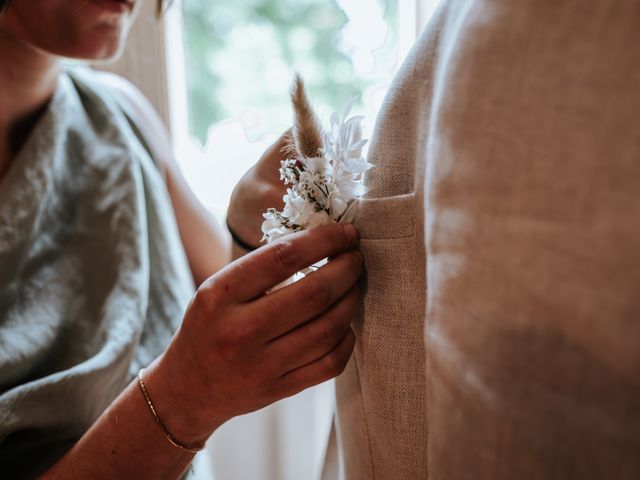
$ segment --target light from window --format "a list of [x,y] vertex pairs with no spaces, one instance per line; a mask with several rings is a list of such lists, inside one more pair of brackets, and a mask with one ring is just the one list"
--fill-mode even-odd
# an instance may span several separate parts
[[[351,97],[358,96],[354,110],[367,116],[369,132],[378,107],[399,62],[399,0],[250,0],[227,2],[204,0],[183,0],[181,4],[185,77],[171,82],[186,89],[186,110],[182,105],[180,119],[172,122],[176,152],[186,178],[199,199],[215,213],[221,214],[226,210],[233,185],[278,135],[290,126],[291,116],[288,94],[293,72],[298,70],[304,77],[324,124],[332,111],[340,110]],[[170,69],[170,76],[180,76],[179,69]]]

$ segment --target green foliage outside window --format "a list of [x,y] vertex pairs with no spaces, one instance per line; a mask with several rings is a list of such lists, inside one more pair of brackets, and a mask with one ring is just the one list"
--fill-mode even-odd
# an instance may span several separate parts
[[287,127],[290,117],[288,91],[293,71],[299,71],[305,78],[315,103],[324,111],[340,110],[350,97],[358,95],[361,103],[363,91],[387,78],[396,60],[395,42],[397,13],[397,0],[378,0],[384,12],[384,18],[389,26],[389,35],[383,46],[374,52],[375,68],[372,72],[364,74],[357,71],[348,52],[342,51],[340,33],[349,20],[337,0],[183,0],[189,110],[189,129],[192,135],[204,144],[210,127],[220,121],[235,117],[247,108],[260,113],[263,118],[262,131],[278,131]]

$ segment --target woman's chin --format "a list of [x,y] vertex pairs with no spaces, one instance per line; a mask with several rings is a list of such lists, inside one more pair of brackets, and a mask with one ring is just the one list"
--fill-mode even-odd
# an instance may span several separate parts
[[46,54],[61,58],[86,61],[100,63],[108,63],[116,61],[120,56],[123,49],[119,44],[114,45],[108,44],[110,45],[86,45],[80,46],[76,45],[71,48],[53,49],[47,49]]
[[124,46],[128,32],[140,8],[141,0],[14,0],[0,16],[0,35],[9,39],[16,44],[21,44],[47,56],[102,62],[112,61],[118,58]]
[[47,49],[44,45],[40,45],[40,48],[56,56],[61,57],[82,60],[101,62],[115,61],[119,58],[124,48],[126,39],[126,32],[112,31],[98,31],[91,32],[91,34],[84,34],[72,41],[66,40],[55,45],[49,45]]
[[120,57],[124,47],[124,42],[111,42],[113,43],[102,44],[88,47],[83,51],[78,52],[74,57],[80,59],[88,60],[98,62],[111,62],[115,61]]
[[[128,33],[137,12],[130,12],[127,6],[126,12],[118,13],[106,11],[99,15],[100,9],[96,8],[95,15],[87,15],[91,9],[87,6],[84,11],[79,12],[74,22],[75,30],[73,34],[63,40],[63,51],[57,53],[62,56],[79,59],[104,62],[105,61],[113,61],[119,57],[124,48]],[[88,5],[99,5],[101,1],[108,5],[112,4],[117,6],[121,4],[115,0],[92,0]]]

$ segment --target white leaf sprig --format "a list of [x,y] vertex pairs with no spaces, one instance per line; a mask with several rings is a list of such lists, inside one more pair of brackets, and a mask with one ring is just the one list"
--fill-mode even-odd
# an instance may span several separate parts
[[270,242],[291,233],[332,223],[353,222],[357,209],[357,199],[364,194],[363,174],[374,166],[363,157],[362,151],[368,140],[362,139],[362,116],[349,117],[352,101],[348,104],[342,115],[332,114],[330,130],[325,131],[320,127],[312,110],[301,78],[296,75],[291,94],[295,117],[290,143],[285,150],[290,154],[281,163],[280,174],[284,184],[288,186],[287,193],[283,198],[284,210],[270,209],[264,214],[264,221],[262,225],[263,241]]

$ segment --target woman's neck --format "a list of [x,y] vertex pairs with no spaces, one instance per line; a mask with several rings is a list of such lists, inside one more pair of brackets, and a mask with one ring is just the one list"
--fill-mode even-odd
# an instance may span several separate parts
[[60,72],[59,59],[43,53],[5,33],[0,28],[0,56],[2,63],[0,70],[0,179],[4,175],[13,159],[26,141],[30,132],[45,109],[55,90]]

